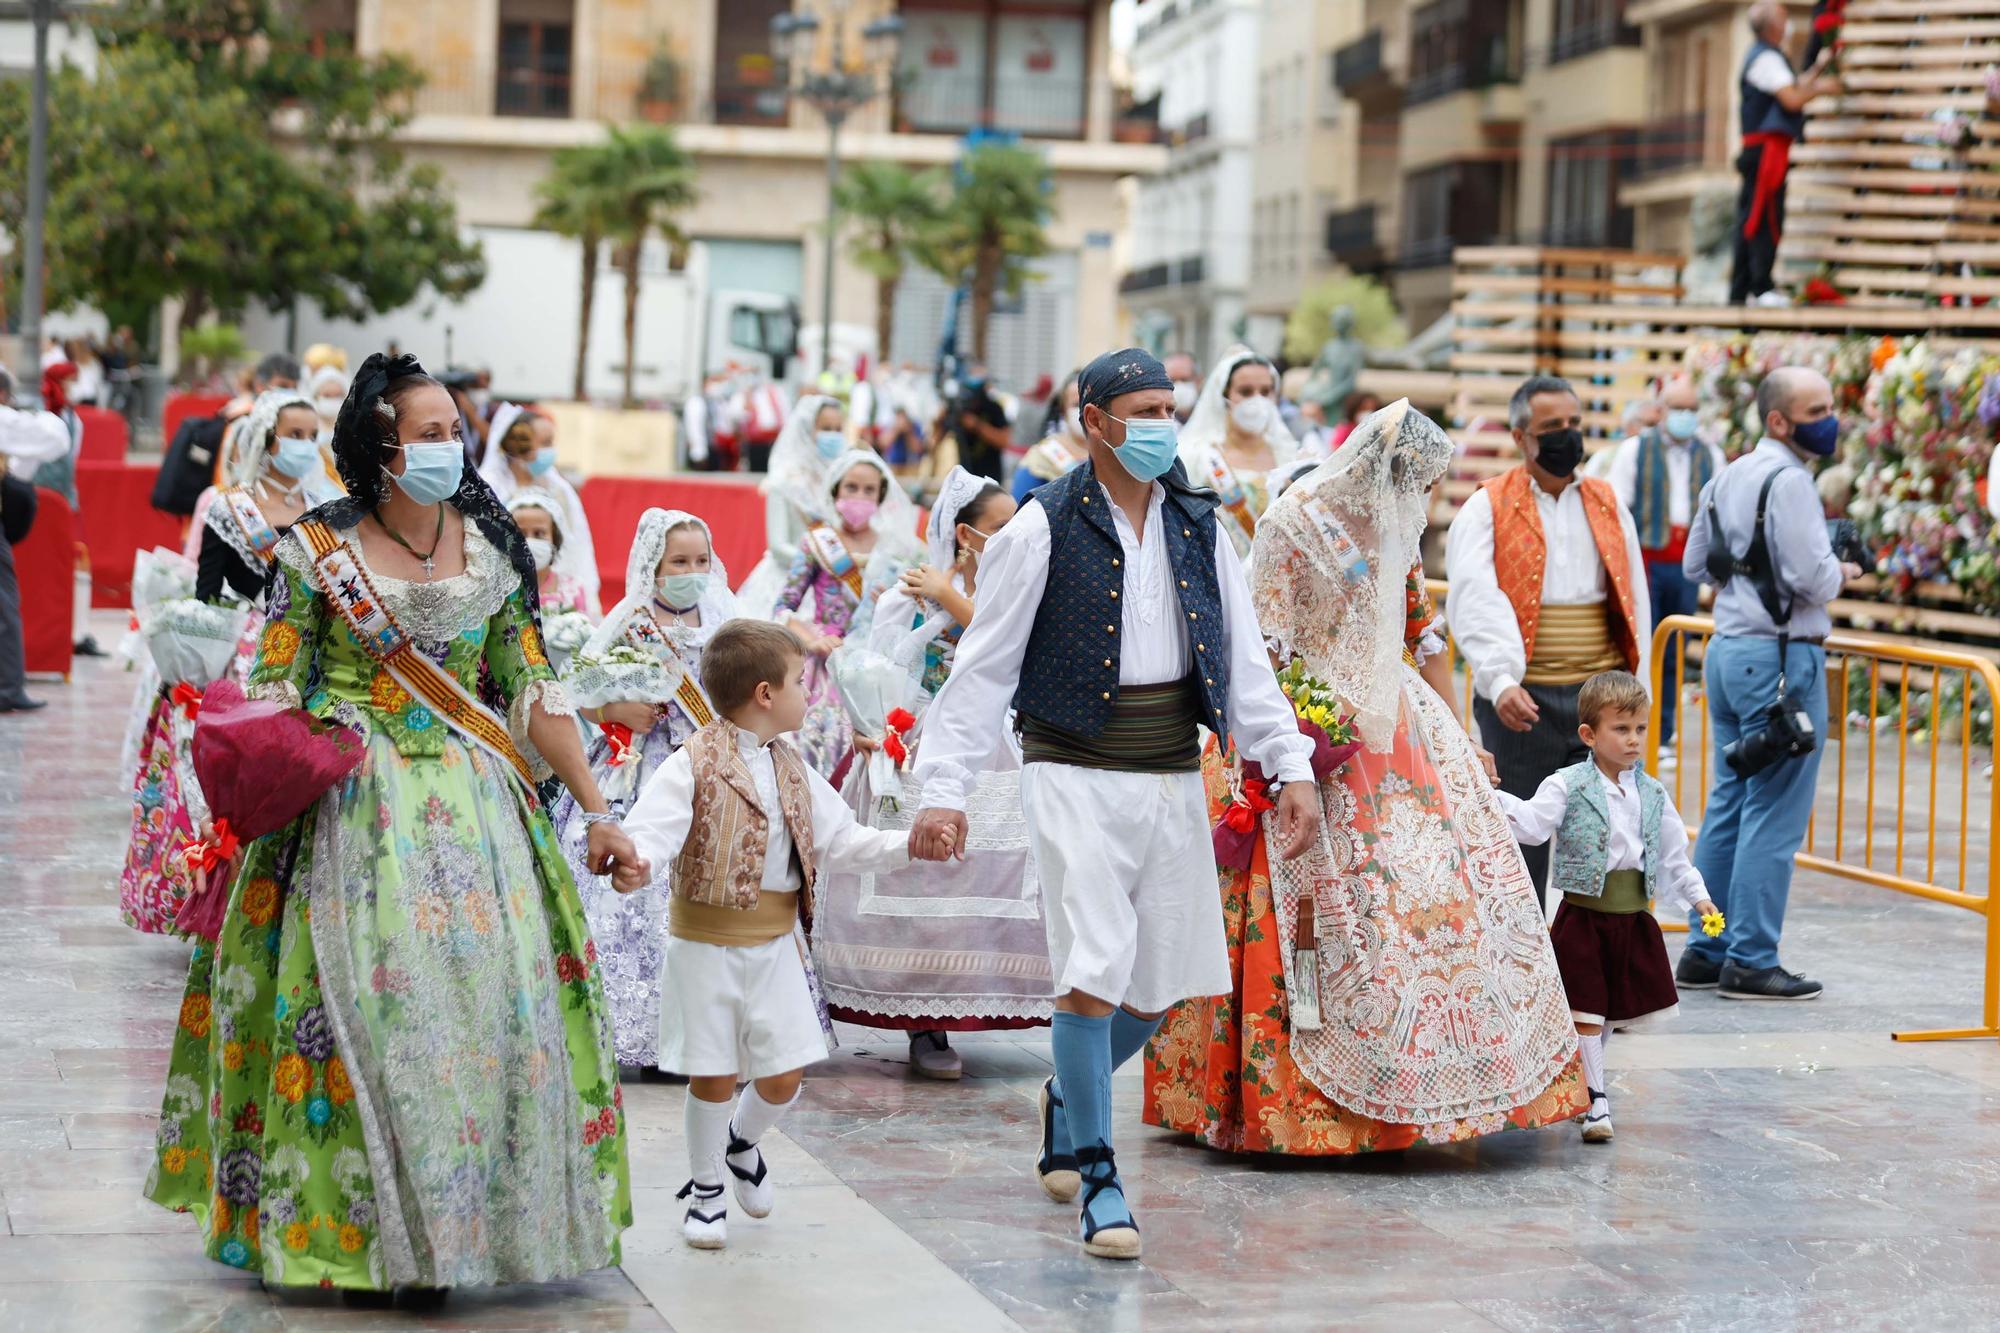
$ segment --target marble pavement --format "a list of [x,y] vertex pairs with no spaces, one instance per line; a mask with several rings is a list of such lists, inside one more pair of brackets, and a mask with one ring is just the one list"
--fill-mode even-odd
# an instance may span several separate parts
[[687,1252],[678,1240],[680,1089],[628,1083],[637,1220],[621,1267],[558,1286],[461,1294],[426,1319],[274,1294],[200,1255],[190,1222],[140,1197],[187,949],[121,925],[114,886],[130,804],[114,770],[132,679],[101,662],[80,662],[73,683],[36,686],[53,705],[37,716],[0,716],[0,1318],[0,1330],[256,1330],[430,1326],[461,1329],[938,1330],[1978,1329],[2000,1327],[2000,1043],[1894,1044],[1891,1028],[1968,1025],[1979,1003],[1980,922],[1969,913],[1809,877],[1796,887],[1786,955],[1829,985],[1818,1004],[1729,1004],[1694,994],[1665,1032],[1615,1036],[1609,1051],[1617,1143],[1586,1148],[1571,1129],[1510,1135],[1463,1147],[1328,1163],[1229,1158],[1137,1124],[1137,1075],[1119,1079],[1120,1159],[1136,1182],[1146,1261],[1117,1267],[1081,1255],[1069,1213],[1042,1198],[1030,1175],[1035,1089],[1050,1067],[1039,1034],[963,1039],[967,1078],[955,1086],[912,1081],[900,1042],[845,1029],[843,1051],[816,1072],[771,1153],[780,1201],[767,1222],[736,1218],[725,1254]]

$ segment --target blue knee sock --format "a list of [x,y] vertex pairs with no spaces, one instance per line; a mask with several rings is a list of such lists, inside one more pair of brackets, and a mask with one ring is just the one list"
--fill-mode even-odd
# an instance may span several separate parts
[[[1141,1050],[1159,1028],[1164,1016],[1148,1019],[1138,1017],[1120,1008],[1112,1014],[1109,1032],[1110,1068],[1114,1072]],[[1062,1094],[1062,1080],[1058,1076],[1051,1088],[1052,1099],[1057,1103],[1051,1114],[1052,1128],[1050,1150],[1055,1156],[1074,1156],[1073,1137],[1069,1128],[1067,1103]]]
[[1097,1192],[1086,1208],[1085,1228],[1129,1222],[1130,1215],[1110,1163],[1098,1155],[1099,1150],[1108,1152],[1111,1144],[1111,1087],[1113,1018],[1096,1018],[1060,1011],[1053,1016],[1051,1045],[1069,1133],[1077,1151],[1088,1194],[1091,1182],[1109,1179],[1109,1187]]

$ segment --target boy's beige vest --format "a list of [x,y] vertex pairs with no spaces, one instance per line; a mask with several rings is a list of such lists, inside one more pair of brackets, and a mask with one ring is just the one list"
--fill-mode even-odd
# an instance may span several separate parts
[[[752,910],[758,902],[769,836],[768,817],[762,807],[753,778],[738,749],[736,726],[719,716],[685,742],[695,782],[691,828],[674,868],[674,892],[688,900],[710,906]],[[790,835],[802,874],[801,915],[809,918],[815,871],[811,802],[805,765],[789,744],[777,740],[770,745],[785,826]]]

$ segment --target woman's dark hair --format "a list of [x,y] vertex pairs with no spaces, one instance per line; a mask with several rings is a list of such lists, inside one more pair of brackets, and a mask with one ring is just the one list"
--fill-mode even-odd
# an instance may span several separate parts
[[1068,390],[1078,380],[1078,373],[1073,371],[1059,383],[1047,402],[1040,432],[1040,437],[1045,438],[1066,428],[1063,400]]
[[954,556],[958,555],[961,548],[957,533],[958,525],[962,524],[976,528],[979,521],[983,518],[995,499],[1007,495],[1007,491],[996,483],[988,482],[960,508],[954,519],[952,530]]
[[1226,400],[1233,387],[1234,380],[1241,370],[1249,366],[1261,366],[1271,372],[1275,391],[1280,380],[1274,363],[1260,356],[1252,355],[1241,360],[1232,367],[1222,387],[1222,396]]
[[1349,394],[1343,405],[1343,416],[1346,421],[1356,421],[1365,404],[1373,403],[1375,408],[1381,407],[1381,397],[1371,391],[1357,390]]
[[[878,504],[886,500],[888,492],[888,471],[886,463],[870,459],[869,464],[877,470],[878,476],[877,500]],[[849,468],[829,483],[828,494],[829,498],[837,497],[840,485],[853,469]]]
[[[386,496],[387,481],[384,473],[398,437],[397,421],[405,401],[424,386],[444,387],[438,380],[419,369],[383,380],[379,375],[364,378],[358,373],[337,421],[333,445],[336,467],[349,494],[367,511],[378,507]],[[414,366],[414,358],[405,358]]]

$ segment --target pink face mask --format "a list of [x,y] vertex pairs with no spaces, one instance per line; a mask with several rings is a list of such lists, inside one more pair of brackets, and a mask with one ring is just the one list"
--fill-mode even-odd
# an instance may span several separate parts
[[879,501],[868,497],[846,497],[837,500],[834,505],[843,522],[850,530],[857,531],[866,527],[877,511]]

